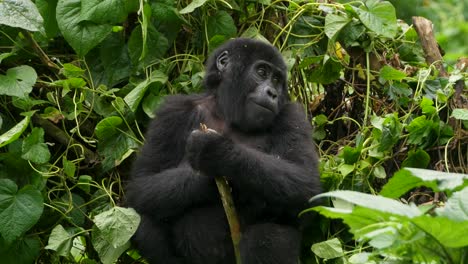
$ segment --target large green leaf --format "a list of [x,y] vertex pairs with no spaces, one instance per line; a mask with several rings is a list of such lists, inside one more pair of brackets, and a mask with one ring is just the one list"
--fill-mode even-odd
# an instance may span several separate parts
[[45,249],[48,249],[56,251],[58,255],[67,257],[70,253],[70,250],[72,245],[72,241],[74,237],[74,234],[70,234],[68,231],[64,229],[62,225],[58,224],[60,225],[55,226],[51,233],[49,237],[48,243]]
[[43,20],[37,8],[32,1],[28,0],[2,0],[0,3],[0,24],[8,25],[9,26],[22,28],[31,31],[40,31],[43,27]]
[[83,21],[90,21],[101,24],[110,23],[119,23],[124,22],[128,14],[128,10],[127,3],[131,1],[121,0],[87,0],[82,2],[81,19]]
[[225,11],[219,11],[213,15],[208,17],[207,24],[207,34],[210,41],[214,37],[218,35],[222,36],[226,39],[228,39],[235,36],[237,32],[237,29],[234,22],[233,18]]
[[108,24],[99,24],[89,21],[82,21],[81,13],[82,9],[82,0],[59,0],[56,11],[57,21],[60,29],[64,37],[80,57],[85,55],[94,47],[107,37],[107,35],[111,33],[112,25]]
[[334,238],[329,240],[318,243],[313,244],[311,248],[311,249],[314,253],[316,255],[321,258],[327,259],[331,259],[340,257],[344,255],[344,254],[341,243],[337,238]]
[[458,248],[468,246],[468,221],[456,221],[443,217],[432,217],[427,215],[423,215],[418,217],[410,220],[418,226],[418,227],[428,233],[442,245],[453,248]]
[[117,116],[111,116],[104,119],[103,119],[96,125],[95,132],[98,139],[103,139],[111,137],[117,133],[118,133],[118,128],[123,122],[122,118]]
[[157,71],[153,71],[150,78],[143,81],[139,84],[129,93],[124,97],[124,99],[127,104],[133,112],[135,112],[140,104],[140,103],[144,96],[149,86],[154,83],[157,83],[161,85],[166,83],[168,78],[167,77],[164,73]]
[[[468,188],[465,188],[461,191],[455,192],[446,203],[444,207],[436,208],[437,215],[446,217],[453,220],[457,221],[461,221],[468,222]],[[468,238],[468,233],[467,236]]]
[[333,39],[339,31],[347,25],[351,20],[349,17],[342,15],[332,14],[328,14],[325,18],[325,26],[324,31],[327,36],[329,39]]
[[94,248],[100,257],[100,261],[104,264],[111,264],[115,263],[121,254],[127,250],[130,246],[130,241],[121,246],[117,247],[112,246],[103,236],[99,228],[94,227],[92,231],[92,243]]
[[382,189],[380,195],[391,198],[398,198],[413,188],[421,186],[426,186],[431,188],[435,191],[441,191],[452,190],[468,184],[468,175],[464,174],[446,173],[430,170],[411,168],[406,168],[397,172]]
[[44,23],[43,23],[45,30],[46,33],[49,38],[52,38],[56,36],[59,31],[59,30],[56,18],[56,8],[58,0],[36,0],[35,2],[38,9],[40,13],[44,19]]
[[8,245],[29,230],[39,219],[43,210],[43,199],[41,193],[31,186],[26,186],[18,191],[17,185],[12,181],[8,179],[0,179],[0,233]]
[[185,14],[193,12],[195,9],[205,4],[208,0],[192,0],[191,3],[184,8],[180,10],[180,14]]
[[16,67],[7,70],[6,75],[0,75],[0,94],[19,97],[23,98],[27,96],[32,90],[34,84],[35,84],[37,77],[35,70],[32,67],[25,65]]
[[9,130],[0,136],[0,147],[2,147],[9,144],[19,138],[20,136],[24,131],[27,127],[30,121],[30,117],[28,116],[27,116],[13,127]]
[[44,129],[35,127],[32,131],[30,135],[23,141],[22,152],[22,158],[30,161],[35,163],[42,164],[48,162],[50,158],[50,153],[48,147],[44,142]]
[[417,207],[403,204],[395,200],[379,196],[363,193],[351,191],[333,191],[324,193],[314,196],[311,201],[319,198],[326,197],[337,198],[343,200],[352,204],[382,212],[387,213],[409,217],[414,217],[422,214]]
[[94,217],[94,222],[96,226],[101,232],[101,236],[115,248],[125,245],[130,239],[136,231],[138,226],[140,222],[140,217],[133,208],[128,208],[118,207],[114,207],[109,210],[99,214]]
[[397,23],[395,9],[392,4],[386,1],[373,0],[369,0],[364,3],[361,7],[355,9],[361,22],[369,29],[380,35],[385,37],[392,38],[396,35],[397,31]]
[[[144,32],[141,26],[137,26],[132,32],[128,41],[128,47],[129,55],[133,64],[133,65],[137,65],[141,68],[145,67],[158,60],[162,58],[169,48],[169,44],[168,41],[163,34],[156,30],[154,26],[150,24],[147,29],[144,36],[143,32]],[[147,48],[152,52],[144,52]],[[143,39],[146,35],[146,40]]]
[[38,236],[33,236],[23,237],[15,241],[11,244],[7,244],[0,235],[0,259],[2,264],[29,264],[34,263],[34,260],[39,256],[41,248],[41,242]]

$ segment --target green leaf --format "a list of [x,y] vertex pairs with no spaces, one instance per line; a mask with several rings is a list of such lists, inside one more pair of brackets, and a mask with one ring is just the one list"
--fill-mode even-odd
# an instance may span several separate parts
[[107,37],[112,31],[112,25],[108,24],[95,24],[94,22],[86,21],[82,21],[81,14],[82,8],[82,4],[81,0],[59,0],[57,5],[56,14],[59,27],[64,37],[76,52],[79,57],[83,57],[94,47]]
[[32,67],[25,65],[12,68],[8,69],[5,75],[0,75],[0,94],[12,96],[16,96],[22,98],[26,97],[32,90],[34,84],[35,84],[37,77],[35,70]]
[[66,175],[71,178],[73,178],[75,174],[76,168],[75,164],[71,161],[70,161],[65,157],[67,156],[63,156],[62,161],[63,170],[65,174]]
[[354,164],[358,161],[361,154],[361,148],[354,148],[349,146],[345,146],[343,149],[342,154],[343,159],[346,164],[350,164],[350,165]]
[[341,242],[336,238],[334,238],[329,240],[318,243],[313,244],[311,248],[314,254],[321,258],[327,259],[331,259],[340,257],[344,256],[344,251],[343,251]]
[[399,141],[401,134],[402,130],[402,126],[398,118],[397,112],[388,116],[384,119],[381,127],[382,135],[381,133],[380,144],[378,150],[381,151],[388,151],[392,149],[395,144]]
[[25,140],[23,141],[22,150],[22,158],[38,164],[43,164],[49,161],[50,157],[50,153],[48,147],[44,142],[44,129],[35,127]]
[[38,10],[44,19],[44,21],[43,26],[44,26],[47,37],[52,38],[56,36],[58,34],[59,30],[56,18],[56,8],[58,0],[36,0],[35,2],[38,9]]
[[422,214],[417,207],[405,205],[395,200],[379,196],[363,193],[351,191],[331,191],[333,192],[328,192],[317,195],[312,198],[311,201],[316,200],[323,197],[329,197],[341,199],[356,205],[378,211],[382,212],[387,213],[409,217],[414,217]]
[[406,128],[409,133],[408,141],[410,144],[423,145],[427,145],[435,143],[433,141],[432,143],[433,137],[431,134],[433,130],[434,125],[437,125],[431,120],[427,120],[427,117],[423,115],[418,117],[411,121],[411,122]]
[[18,191],[17,185],[12,181],[8,179],[0,179],[0,233],[7,244],[9,244],[21,236],[33,226],[39,219],[43,210],[43,199],[41,193],[31,186],[26,186]]
[[324,63],[324,64],[317,66],[319,67],[314,68],[309,77],[308,77],[310,81],[323,84],[328,84],[333,82],[337,80],[340,76],[342,68],[342,66],[340,62],[335,60],[331,58],[328,58]]
[[55,226],[51,233],[49,237],[47,246],[44,248],[56,251],[58,255],[66,257],[69,256],[71,247],[72,247],[72,241],[74,237],[73,233],[71,234],[64,229],[62,225],[58,224],[60,225]]
[[209,16],[207,20],[207,35],[210,40],[214,37],[218,35],[222,36],[226,39],[233,37],[235,37],[237,33],[237,29],[233,19],[226,11],[219,11],[212,16]]
[[2,0],[0,3],[0,23],[9,26],[22,28],[31,31],[39,31],[43,29],[43,20],[38,10],[33,2],[29,0]]
[[338,32],[348,24],[351,20],[349,17],[341,15],[333,14],[328,14],[325,18],[325,26],[324,31],[328,38],[330,39],[334,39],[334,38]]
[[450,199],[446,202],[444,207],[436,208],[437,215],[449,218],[449,219],[457,221],[468,221],[468,188],[464,188],[462,191],[454,192]]
[[365,4],[355,10],[359,18],[364,25],[369,29],[380,35],[385,37],[392,38],[396,35],[397,31],[397,23],[395,9],[392,4],[386,1],[368,0]]
[[429,165],[430,159],[430,158],[429,154],[425,151],[421,149],[416,149],[418,150],[410,150],[407,157],[402,163],[401,167],[421,168],[425,169]]
[[18,123],[13,127],[9,130],[0,136],[0,147],[2,147],[9,144],[14,141],[17,140],[27,127],[28,126],[30,121],[30,117],[26,116],[23,120]]
[[191,3],[184,8],[179,11],[180,14],[187,14],[192,12],[197,8],[198,8],[206,3],[209,0],[193,0]]
[[29,264],[34,263],[37,257],[39,256],[41,248],[41,242],[38,236],[33,236],[23,237],[15,241],[11,244],[7,244],[0,235],[0,252],[1,262],[4,264]]
[[106,38],[99,46],[99,48],[93,50],[87,54],[86,59],[92,75],[94,86],[104,85],[109,88],[112,87],[126,79],[130,76],[132,63],[130,57],[127,44],[125,42],[125,38],[124,34],[119,34],[113,33]]
[[[147,32],[146,41],[143,41],[143,32],[141,26],[137,26],[132,32],[128,41],[128,49],[130,58],[133,64],[141,67],[145,67],[158,60],[162,58],[169,48],[169,44],[168,41],[163,34],[156,30],[154,26],[150,24],[148,27]],[[151,52],[144,54],[144,50],[146,47],[150,47]],[[145,55],[142,60],[142,55]]]
[[427,215],[423,215],[410,220],[414,223],[421,229],[428,233],[442,245],[446,247],[453,248],[458,248],[468,246],[468,221],[456,221],[443,217],[432,217]]
[[395,69],[387,65],[386,65],[380,70],[379,77],[387,81],[392,81],[394,80],[399,81],[403,80],[406,76],[407,75],[403,72]]
[[103,236],[101,231],[97,228],[93,228],[92,233],[92,243],[94,248],[100,257],[100,261],[104,264],[111,264],[115,263],[121,254],[127,250],[130,246],[130,241],[119,247],[113,247]]
[[456,108],[458,109],[453,109],[451,116],[452,117],[459,120],[468,120],[468,109],[464,109]]
[[117,116],[112,116],[106,118],[102,120],[96,125],[95,132],[98,139],[103,139],[111,137],[119,132],[118,126],[122,124],[123,122],[122,118]]
[[420,103],[420,107],[423,113],[427,115],[431,115],[436,113],[437,111],[437,109],[432,105],[434,104],[432,100],[426,97],[423,97]]
[[453,190],[462,186],[468,185],[468,175],[464,174],[448,173],[441,172],[430,170],[411,168],[406,168],[397,172],[393,176],[383,188],[379,195],[391,198],[398,198],[413,188],[421,186],[426,186],[431,188],[435,191],[440,191]]
[[[98,151],[100,156],[104,158],[102,162],[102,167],[105,172],[119,165],[124,159],[128,157],[129,152],[133,149],[136,149],[141,146],[131,137],[123,133],[118,133],[111,137],[108,136],[100,140],[98,144]],[[130,134],[131,132],[126,131]]]
[[124,22],[127,16],[128,11],[126,5],[128,1],[122,0],[88,0],[82,1],[81,20],[84,21],[90,21],[94,22],[98,24],[113,23],[119,23]]
[[114,207],[109,210],[99,214],[94,217],[94,223],[99,230],[101,231],[100,235],[115,248],[125,245],[130,239],[136,231],[138,226],[140,222],[140,217],[133,208],[128,208],[118,207]]
[[139,84],[129,93],[124,97],[124,99],[127,104],[133,112],[135,112],[140,104],[141,101],[145,95],[146,92],[149,86],[154,83],[157,83],[161,85],[166,83],[168,78],[165,74],[159,71],[153,71],[150,78],[145,80]]

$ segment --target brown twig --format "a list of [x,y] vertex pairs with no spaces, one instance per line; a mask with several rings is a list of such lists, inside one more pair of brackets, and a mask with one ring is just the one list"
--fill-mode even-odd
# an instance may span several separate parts
[[31,33],[24,30],[23,32],[25,37],[27,38],[36,52],[38,56],[42,62],[44,64],[50,68],[51,68],[57,71],[60,70],[60,67],[51,60],[48,56],[41,48],[37,42],[35,40],[31,34]]
[[[230,188],[227,181],[226,181],[225,177],[217,175],[215,179],[218,190],[228,222],[230,229],[234,250],[236,260],[236,264],[241,264],[240,251],[239,245],[240,243],[241,235],[239,219],[235,208],[231,193]],[[200,130],[206,133],[212,132],[217,133],[215,130],[209,129],[206,125],[201,123],[200,126]]]
[[424,50],[426,62],[429,64],[434,64],[439,71],[439,75],[443,77],[447,77],[448,75],[442,63],[442,56],[438,45],[434,35],[433,29],[433,25],[431,21],[423,17],[413,17],[412,20],[416,31],[420,39],[423,50]]

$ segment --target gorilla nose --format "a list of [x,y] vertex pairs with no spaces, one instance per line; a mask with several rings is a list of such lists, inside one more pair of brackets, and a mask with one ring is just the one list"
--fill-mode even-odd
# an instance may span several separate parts
[[267,91],[267,95],[272,99],[276,99],[278,95],[277,91],[276,90],[272,88],[268,88]]

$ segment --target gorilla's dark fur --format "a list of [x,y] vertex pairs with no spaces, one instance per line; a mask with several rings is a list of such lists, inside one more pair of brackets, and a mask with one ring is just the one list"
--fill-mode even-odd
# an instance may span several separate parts
[[[209,264],[214,263],[227,264],[234,263],[233,249],[228,225],[213,176],[219,175],[227,178],[231,187],[235,205],[239,215],[242,230],[241,249],[242,264],[296,264],[299,256],[300,236],[297,214],[306,207],[308,199],[321,191],[320,187],[317,158],[311,138],[311,128],[300,105],[289,102],[287,90],[287,69],[284,61],[277,49],[266,43],[249,39],[236,39],[228,42],[216,50],[207,61],[205,83],[206,92],[202,94],[180,95],[167,97],[164,104],[160,107],[146,134],[146,142],[134,165],[133,176],[127,188],[127,201],[142,217],[142,221],[134,237],[134,242],[142,255],[152,263],[170,264],[181,263]],[[205,133],[198,130],[201,122],[219,133]]]

